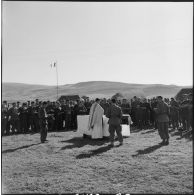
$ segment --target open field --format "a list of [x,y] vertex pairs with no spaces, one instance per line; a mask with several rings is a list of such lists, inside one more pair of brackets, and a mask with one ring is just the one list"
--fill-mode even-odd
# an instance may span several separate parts
[[91,192],[108,193],[115,193],[119,192],[124,193],[193,193],[193,142],[186,138],[181,138],[177,131],[170,130],[170,144],[166,146],[159,145],[160,139],[156,130],[149,129],[140,131],[134,130],[129,137],[124,139],[124,145],[119,147],[117,141],[114,148],[108,147],[108,141],[99,141],[82,139],[82,135],[76,132],[50,132],[48,135],[48,142],[40,145],[39,134],[14,135],[2,137],[2,193],[9,193],[87,193]]

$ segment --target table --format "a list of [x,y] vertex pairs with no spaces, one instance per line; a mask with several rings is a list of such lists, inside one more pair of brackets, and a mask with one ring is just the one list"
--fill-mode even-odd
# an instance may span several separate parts
[[[89,115],[77,115],[77,121],[78,127],[77,132],[81,133],[88,136],[91,136],[91,132],[89,131],[88,130],[88,125]],[[131,119],[130,115],[126,114],[124,114],[123,117],[123,119],[127,119],[127,124],[123,124],[121,125],[122,127],[122,135],[124,136],[128,136],[129,138],[130,134],[130,129]],[[104,114],[103,116],[103,135],[104,137],[108,137],[110,134],[108,129],[109,129],[108,119],[109,120]]]

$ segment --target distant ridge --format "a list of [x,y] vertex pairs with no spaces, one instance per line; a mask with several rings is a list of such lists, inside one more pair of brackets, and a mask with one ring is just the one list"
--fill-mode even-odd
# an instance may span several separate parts
[[[86,95],[91,98],[100,97],[104,97],[109,98],[115,94],[119,92],[123,94],[127,98],[131,98],[135,95],[145,97],[151,97],[159,95],[166,97],[171,97],[175,96],[180,89],[185,88],[190,88],[191,86],[164,85],[162,84],[132,84],[119,82],[105,81],[90,81],[86,82],[83,82],[72,84],[59,85],[59,97],[62,95],[81,95],[79,96]],[[18,83],[14,83],[8,82],[10,83],[2,83],[2,100],[6,100],[11,102],[14,101],[22,101],[33,100],[37,98],[44,100],[56,100],[56,86],[42,85],[32,84]]]

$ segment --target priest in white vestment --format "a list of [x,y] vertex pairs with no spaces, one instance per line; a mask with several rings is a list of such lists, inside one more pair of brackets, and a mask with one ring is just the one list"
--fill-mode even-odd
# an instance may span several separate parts
[[88,128],[88,129],[91,133],[91,138],[94,139],[103,138],[103,120],[102,118],[104,113],[104,109],[100,106],[100,99],[96,98],[96,99],[95,103],[93,103],[90,109],[89,117]]

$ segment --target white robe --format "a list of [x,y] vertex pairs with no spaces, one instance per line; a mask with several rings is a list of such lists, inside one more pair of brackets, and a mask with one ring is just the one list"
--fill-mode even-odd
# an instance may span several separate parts
[[[95,102],[91,107],[90,109],[88,127],[89,132],[90,130],[91,137],[92,139],[103,138],[103,129],[102,118],[104,113],[104,109],[97,103]],[[90,127],[93,126],[93,128]]]

